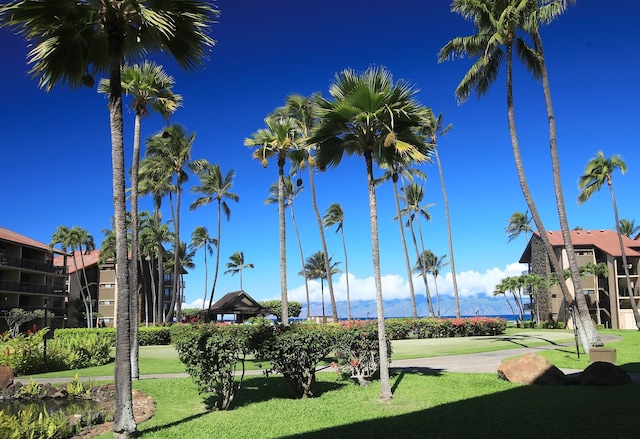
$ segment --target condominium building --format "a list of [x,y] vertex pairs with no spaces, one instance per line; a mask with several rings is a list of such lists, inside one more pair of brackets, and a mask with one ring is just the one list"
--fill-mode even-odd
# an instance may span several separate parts
[[[632,311],[631,300],[635,301],[636,305],[640,308],[640,291],[638,287],[639,275],[638,267],[640,260],[640,240],[622,237],[630,280],[627,279],[617,232],[612,230],[574,230],[570,232],[577,260],[579,266],[585,267],[590,263],[595,265],[601,263],[607,267],[606,275],[586,274],[581,277],[583,292],[593,321],[607,328],[622,329],[637,329]],[[531,298],[536,302],[531,309],[539,309],[541,320],[570,321],[570,310],[562,296],[559,286],[555,285],[546,290],[542,289]],[[521,257],[520,262],[529,264],[529,272],[541,275],[549,278],[555,276],[539,233],[534,233]],[[547,232],[551,244],[563,270],[569,268],[567,254],[560,231]],[[575,297],[575,293],[572,282],[567,282],[570,293]]]
[[[51,248],[46,244],[7,229],[0,227],[0,312],[8,312],[15,308],[19,308],[25,311],[33,311],[39,309],[46,309],[48,317],[46,325],[53,329],[65,326],[67,294],[67,273],[65,259],[69,256],[61,251]],[[5,320],[0,319],[0,332],[7,329]],[[56,254],[60,256],[60,264],[53,262]],[[40,326],[44,326],[45,321],[35,322]]]

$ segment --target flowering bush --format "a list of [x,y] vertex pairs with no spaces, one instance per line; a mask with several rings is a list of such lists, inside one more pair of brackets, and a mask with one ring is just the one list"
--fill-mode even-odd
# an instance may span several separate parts
[[48,331],[48,327],[38,331],[34,324],[33,331],[29,330],[26,335],[19,333],[13,338],[10,332],[3,333],[0,339],[0,364],[11,367],[17,375],[22,375],[39,372],[44,369],[43,358],[43,348],[42,344],[44,337]]
[[[341,323],[342,330],[336,335],[335,356],[337,361],[334,365],[338,367],[341,372],[353,379],[363,386],[368,384],[368,379],[375,375],[379,368],[379,346],[377,321],[350,321]],[[388,358],[390,358],[392,352],[390,339],[387,336],[387,348]]]

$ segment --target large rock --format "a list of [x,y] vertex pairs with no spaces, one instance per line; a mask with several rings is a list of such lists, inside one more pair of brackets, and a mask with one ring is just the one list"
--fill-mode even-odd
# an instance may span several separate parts
[[620,367],[608,362],[600,361],[596,361],[588,366],[580,375],[577,382],[581,385],[592,385],[605,386],[631,384],[632,381],[629,375]]
[[13,383],[14,377],[14,371],[11,367],[5,366],[0,366],[0,392],[3,391]]
[[504,361],[498,368],[498,374],[499,378],[515,383],[526,384],[561,385],[566,385],[566,378],[563,372],[543,357],[532,353],[513,359]]

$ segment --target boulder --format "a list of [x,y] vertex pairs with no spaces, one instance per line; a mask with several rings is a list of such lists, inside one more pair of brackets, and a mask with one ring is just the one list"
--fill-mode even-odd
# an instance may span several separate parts
[[14,371],[11,367],[5,366],[0,366],[0,392],[3,391],[13,383],[14,377]]
[[563,372],[543,357],[532,353],[513,359],[504,361],[498,368],[498,374],[499,378],[515,383],[526,384],[559,385],[566,385],[566,378]]
[[629,375],[620,367],[608,362],[602,361],[596,361],[588,366],[580,375],[577,382],[581,385],[590,385],[605,386],[631,384],[632,381]]

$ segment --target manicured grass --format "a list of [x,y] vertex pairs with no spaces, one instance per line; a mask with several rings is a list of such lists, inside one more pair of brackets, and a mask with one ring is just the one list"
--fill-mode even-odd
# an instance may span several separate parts
[[573,332],[564,330],[534,330],[509,328],[506,334],[497,336],[485,336],[442,338],[398,340],[392,342],[393,353],[392,360],[410,359],[475,353],[529,347],[533,347],[554,344],[564,344],[572,341],[574,337]]
[[[628,330],[601,330],[598,334],[615,336],[623,338],[621,340],[605,342],[604,347],[616,349],[617,364],[628,372],[635,372],[640,373],[640,340],[640,331]],[[538,353],[548,359],[551,363],[560,368],[579,369],[585,369],[589,364],[589,355],[585,355],[581,347],[579,348],[580,356],[579,360],[575,343],[570,346],[561,348],[556,350],[542,352]]]
[[[394,398],[389,402],[380,402],[378,382],[364,388],[342,380],[332,374],[319,374],[318,380],[319,397],[301,400],[290,399],[289,390],[281,377],[248,377],[237,395],[232,410],[215,413],[206,409],[206,396],[199,395],[189,379],[167,379],[139,381],[133,385],[156,398],[157,410],[153,418],[138,426],[141,438],[150,439],[188,438],[192,439],[225,438],[241,439],[296,438],[422,438],[426,437],[443,438],[455,437],[492,438],[539,437],[543,432],[553,432],[553,437],[592,438],[614,437],[639,438],[636,422],[622,407],[633,407],[637,399],[638,385],[610,387],[585,387],[519,386],[497,379],[496,374],[468,374],[446,373],[432,375],[399,373],[392,376]],[[597,416],[583,416],[593,411],[597,400]],[[100,437],[106,439],[113,436],[109,433]]]

